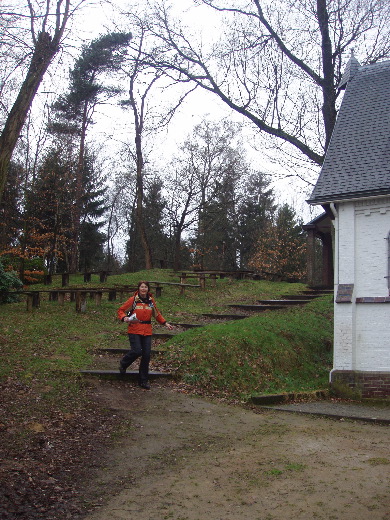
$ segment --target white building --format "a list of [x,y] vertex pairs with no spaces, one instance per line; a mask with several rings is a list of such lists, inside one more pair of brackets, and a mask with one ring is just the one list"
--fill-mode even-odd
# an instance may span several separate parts
[[363,397],[390,397],[390,391],[390,158],[390,61],[363,66],[352,56],[339,87],[346,89],[332,137],[318,181],[308,202],[312,204],[322,205],[332,220],[333,227],[334,273],[335,296],[334,311],[334,362],[330,377],[331,383],[337,382],[345,384],[361,393]]

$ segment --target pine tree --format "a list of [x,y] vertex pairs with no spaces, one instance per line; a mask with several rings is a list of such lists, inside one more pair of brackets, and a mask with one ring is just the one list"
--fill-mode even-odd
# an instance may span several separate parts
[[294,210],[286,203],[278,209],[274,222],[269,222],[263,230],[255,244],[253,254],[248,264],[262,275],[267,277],[287,280],[291,279],[300,280],[304,278],[306,270],[306,242],[304,234],[302,230],[302,223],[297,217]]
[[103,74],[118,71],[126,55],[126,49],[131,38],[131,33],[111,33],[93,40],[88,46],[84,46],[80,56],[70,74],[69,92],[65,95],[60,97],[53,106],[55,118],[49,127],[53,133],[71,136],[78,141],[78,159],[75,171],[75,206],[72,214],[73,218],[72,227],[73,231],[70,269],[74,272],[77,268],[78,258],[77,247],[81,230],[82,202],[83,165],[85,160],[87,131],[92,121],[94,110],[99,103],[120,93],[121,89],[106,85],[100,81]]
[[254,172],[249,175],[244,185],[238,210],[238,225],[239,257],[240,267],[243,269],[248,268],[248,263],[254,252],[254,246],[259,236],[263,234],[265,230],[273,219],[276,208],[273,191],[270,187],[270,183],[261,172]]

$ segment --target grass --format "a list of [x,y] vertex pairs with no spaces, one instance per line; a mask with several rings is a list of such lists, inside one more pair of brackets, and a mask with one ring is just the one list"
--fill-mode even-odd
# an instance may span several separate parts
[[229,322],[199,329],[193,329],[174,338],[169,344],[169,359],[174,369],[178,371],[181,377],[199,391],[206,390],[210,393],[247,399],[254,393],[273,393],[312,390],[326,387],[331,360],[330,344],[332,335],[331,298],[325,296],[302,307],[264,313],[244,320]]
[[[268,392],[317,389],[326,385],[330,362],[330,349],[332,330],[332,298],[324,297],[303,307],[263,314],[243,320],[210,325],[180,334],[167,344],[168,362],[181,378],[196,391],[244,399],[257,392]],[[116,311],[122,301],[109,302],[105,295],[100,306],[88,299],[86,314],[75,313],[75,302],[66,302],[63,306],[44,298],[39,308],[27,314],[25,301],[1,306],[0,342],[0,383],[11,378],[38,397],[30,412],[34,416],[35,409],[54,402],[65,410],[73,408],[73,400],[83,395],[84,385],[78,371],[92,363],[94,349],[108,347],[123,337],[124,327],[116,320]],[[166,285],[157,303],[163,314],[171,322],[194,321],[196,315],[207,312],[220,313],[232,313],[225,305],[235,302],[251,303],[259,299],[277,299],[284,293],[298,293],[304,285],[248,280],[238,281],[227,279],[218,280],[216,288],[207,287],[205,291],[195,288],[187,288],[185,296],[179,296],[179,287]],[[166,270],[154,270],[109,277],[105,285],[122,284],[134,285],[141,279],[179,282],[179,277]],[[84,286],[92,289],[103,285],[96,281],[85,285],[81,277],[73,276],[69,287]],[[61,288],[61,277],[55,277],[51,288]],[[48,289],[37,285],[33,289]]]

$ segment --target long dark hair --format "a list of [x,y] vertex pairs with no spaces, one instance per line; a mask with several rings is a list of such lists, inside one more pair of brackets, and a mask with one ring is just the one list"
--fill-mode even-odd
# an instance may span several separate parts
[[150,292],[150,283],[147,281],[139,281],[137,288],[138,291],[139,289],[141,284],[143,284],[147,285],[148,289],[148,292]]

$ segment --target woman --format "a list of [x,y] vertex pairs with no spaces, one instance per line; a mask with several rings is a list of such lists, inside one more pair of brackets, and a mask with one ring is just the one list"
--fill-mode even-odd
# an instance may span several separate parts
[[173,326],[167,323],[157,308],[154,300],[150,292],[150,287],[149,282],[143,281],[139,281],[137,292],[118,309],[117,313],[120,320],[128,323],[128,333],[130,344],[130,349],[121,360],[119,370],[121,374],[125,374],[127,369],[138,357],[142,356],[139,369],[139,386],[145,389],[151,389],[148,380],[150,356],[151,356],[152,330],[151,319],[153,315],[157,322],[172,330]]

